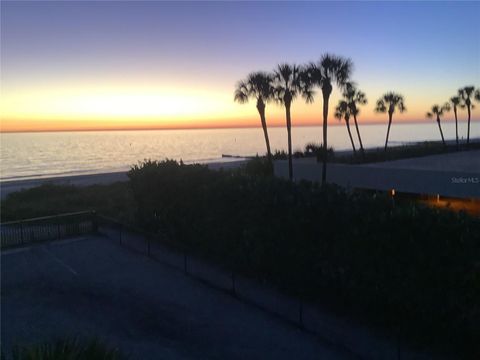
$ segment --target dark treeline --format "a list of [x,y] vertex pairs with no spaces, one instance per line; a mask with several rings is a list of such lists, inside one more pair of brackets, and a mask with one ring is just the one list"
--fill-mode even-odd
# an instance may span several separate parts
[[[350,119],[353,118],[361,155],[364,156],[364,149],[357,118],[360,113],[360,105],[367,105],[367,97],[351,79],[353,70],[353,63],[350,59],[331,54],[324,54],[319,60],[305,65],[289,64],[284,63],[279,65],[271,72],[258,71],[250,73],[245,80],[238,82],[235,91],[234,100],[241,103],[246,103],[250,98],[255,99],[265,139],[268,159],[272,160],[272,154],[269,141],[266,111],[267,102],[275,102],[285,107],[285,114],[287,134],[287,150],[289,165],[289,178],[293,179],[291,127],[292,123],[292,115],[291,108],[295,99],[301,97],[308,103],[313,102],[315,95],[315,88],[319,89],[322,96],[322,120],[323,132],[320,155],[323,167],[322,176],[322,184],[326,184],[328,152],[328,130],[329,100],[336,84],[343,97],[336,106],[334,115],[337,119],[345,121],[348,134],[355,155],[356,151],[355,141],[350,128]],[[458,95],[452,97],[444,106],[434,105],[431,111],[427,113],[427,118],[435,118],[438,126],[443,144],[446,145],[441,125],[441,116],[453,106],[456,126],[456,143],[459,147],[458,126],[458,108],[467,110],[467,133],[466,140],[467,148],[470,143],[470,131],[471,111],[474,107],[472,100],[480,101],[480,90],[472,86],[466,86],[458,90]],[[388,91],[375,102],[375,112],[388,114],[388,119],[384,150],[387,151],[390,132],[394,113],[398,111],[402,113],[406,111],[404,96],[392,91]]]
[[329,306],[333,309],[383,328],[416,344],[452,351],[462,357],[480,357],[480,270],[478,262],[480,255],[480,222],[464,214],[438,211],[410,203],[394,204],[389,197],[358,192],[348,193],[339,188],[308,182],[294,183],[262,175],[262,159],[257,159],[244,169],[233,172],[217,172],[200,165],[184,165],[171,161],[158,162],[148,161],[129,171],[133,195],[138,206],[137,221],[149,231],[166,235],[170,240],[188,247],[195,253],[236,271],[270,283],[282,290],[304,299]]

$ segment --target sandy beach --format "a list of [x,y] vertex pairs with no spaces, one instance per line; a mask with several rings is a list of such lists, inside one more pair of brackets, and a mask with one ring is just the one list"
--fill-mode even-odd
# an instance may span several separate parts
[[[0,196],[2,200],[10,194],[14,192],[39,186],[43,184],[67,185],[86,186],[97,184],[110,184],[116,182],[127,181],[128,179],[126,170],[121,172],[112,172],[93,174],[52,177],[48,177],[35,179],[17,180],[0,182]],[[246,162],[245,158],[240,160],[217,162],[213,162],[206,165],[210,168],[217,170],[222,168],[225,169],[234,168],[239,166]]]

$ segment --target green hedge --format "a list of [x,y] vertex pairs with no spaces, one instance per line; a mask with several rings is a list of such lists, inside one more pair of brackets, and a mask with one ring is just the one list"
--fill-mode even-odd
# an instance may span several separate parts
[[165,234],[172,240],[191,248],[194,252],[235,270],[268,281],[283,290],[310,301],[318,302],[388,330],[421,345],[450,350],[474,357],[480,357],[480,223],[467,215],[434,210],[409,203],[395,206],[388,197],[362,193],[347,193],[337,187],[322,188],[315,183],[303,182],[295,184],[268,176],[252,176],[245,172],[213,172],[200,165],[184,165],[168,160],[162,162],[148,161],[133,168],[129,173],[133,193],[138,205],[137,221],[148,230]]

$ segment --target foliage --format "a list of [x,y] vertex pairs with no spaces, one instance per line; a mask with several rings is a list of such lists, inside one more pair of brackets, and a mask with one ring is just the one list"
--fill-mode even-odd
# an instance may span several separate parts
[[434,114],[438,120],[440,116],[441,116],[446,112],[450,111],[451,108],[449,103],[447,101],[445,104],[441,105],[441,106],[436,104],[432,106],[431,111],[429,112],[427,112],[426,116],[429,118],[433,118]]
[[150,231],[166,234],[171,240],[187,246],[194,252],[235,270],[268,281],[283,290],[311,301],[319,302],[389,329],[420,344],[454,347],[471,355],[480,355],[479,339],[480,307],[480,253],[480,223],[466,215],[436,211],[409,203],[393,205],[390,198],[363,193],[347,193],[336,187],[324,187],[308,182],[293,183],[272,177],[255,177],[229,172],[214,172],[201,165],[187,166],[172,161],[156,162],[149,161],[129,171],[133,192],[138,204],[138,221]]
[[35,345],[19,346],[14,347],[12,354],[12,359],[15,360],[97,360],[114,360],[127,359],[116,349],[111,349],[96,339],[86,342],[82,342],[77,339],[63,339],[52,343],[44,343]]
[[238,172],[247,176],[259,177],[260,176],[273,176],[273,164],[266,159],[261,157],[256,156],[248,161],[245,166],[238,168]]
[[292,183],[269,176],[264,158],[256,158],[244,168],[232,171],[210,171],[206,166],[178,164],[174,161],[147,161],[134,167],[129,173],[131,183],[119,183],[106,186],[76,187],[49,185],[12,194],[2,202],[2,219],[14,219],[96,208],[102,212],[129,222],[135,222],[147,230],[164,234],[181,247],[187,246],[190,250],[223,266],[270,283],[284,291],[391,331],[414,342],[452,348],[466,358],[480,355],[479,339],[480,309],[480,223],[464,214],[448,213],[397,200],[395,207],[389,197],[359,192],[347,193],[336,187],[323,187],[311,182]]
[[45,184],[37,187],[16,192],[9,194],[6,199],[2,200],[1,207],[1,221],[8,221],[45,216],[78,211],[95,210],[103,214],[111,216],[127,221],[132,221],[135,204],[130,188],[127,182],[119,182],[108,185],[93,185],[85,187],[79,187],[68,185],[63,185]]
[[381,96],[377,101],[375,111],[381,113],[386,113],[393,114],[397,108],[400,113],[406,112],[406,108],[404,104],[404,99],[402,95],[392,92],[388,92]]
[[[296,150],[293,155],[293,158],[307,158],[316,157],[319,162],[322,158],[322,155],[324,150],[321,143],[317,144],[318,143],[307,143],[304,151]],[[273,155],[273,160],[287,160],[288,156],[285,151],[276,150]],[[331,146],[328,150],[328,157],[329,161],[334,161],[335,157],[334,149]]]
[[240,103],[247,103],[250,98],[261,99],[263,103],[272,100],[274,94],[273,79],[273,75],[263,72],[255,72],[249,74],[246,80],[242,81],[238,83],[234,93],[234,100]]

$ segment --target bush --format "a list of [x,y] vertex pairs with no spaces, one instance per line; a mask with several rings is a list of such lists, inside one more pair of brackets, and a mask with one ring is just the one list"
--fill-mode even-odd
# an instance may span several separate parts
[[132,221],[135,210],[135,203],[128,182],[120,182],[108,185],[93,185],[84,187],[80,187],[68,185],[62,185],[46,184],[36,187],[9,194],[1,203],[1,221],[10,221],[79,211],[94,210],[105,215],[113,216],[123,221]]
[[249,160],[244,167],[239,168],[239,173],[248,176],[258,177],[259,176],[273,176],[273,164],[267,158],[261,157],[256,156],[256,157]]
[[[322,143],[316,144],[318,143],[307,143],[304,151],[299,150],[295,150],[292,154],[292,158],[302,158],[315,157],[319,161],[321,161],[323,152],[324,151]],[[275,150],[272,156],[274,160],[288,160],[288,153],[284,151]],[[329,147],[327,151],[328,161],[332,161],[335,160],[335,153],[333,147]]]
[[305,299],[326,304],[391,330],[415,342],[443,347],[449,345],[470,355],[480,355],[480,265],[480,223],[464,214],[447,213],[410,204],[394,206],[389,198],[361,193],[347,193],[335,186],[324,187],[308,182],[294,183],[271,177],[254,177],[236,172],[214,172],[201,165],[188,166],[171,161],[156,162],[148,161],[132,169],[129,174],[134,195],[138,205],[138,220],[149,230],[166,234],[172,240],[188,247],[194,252],[242,273],[268,281],[283,290]]

